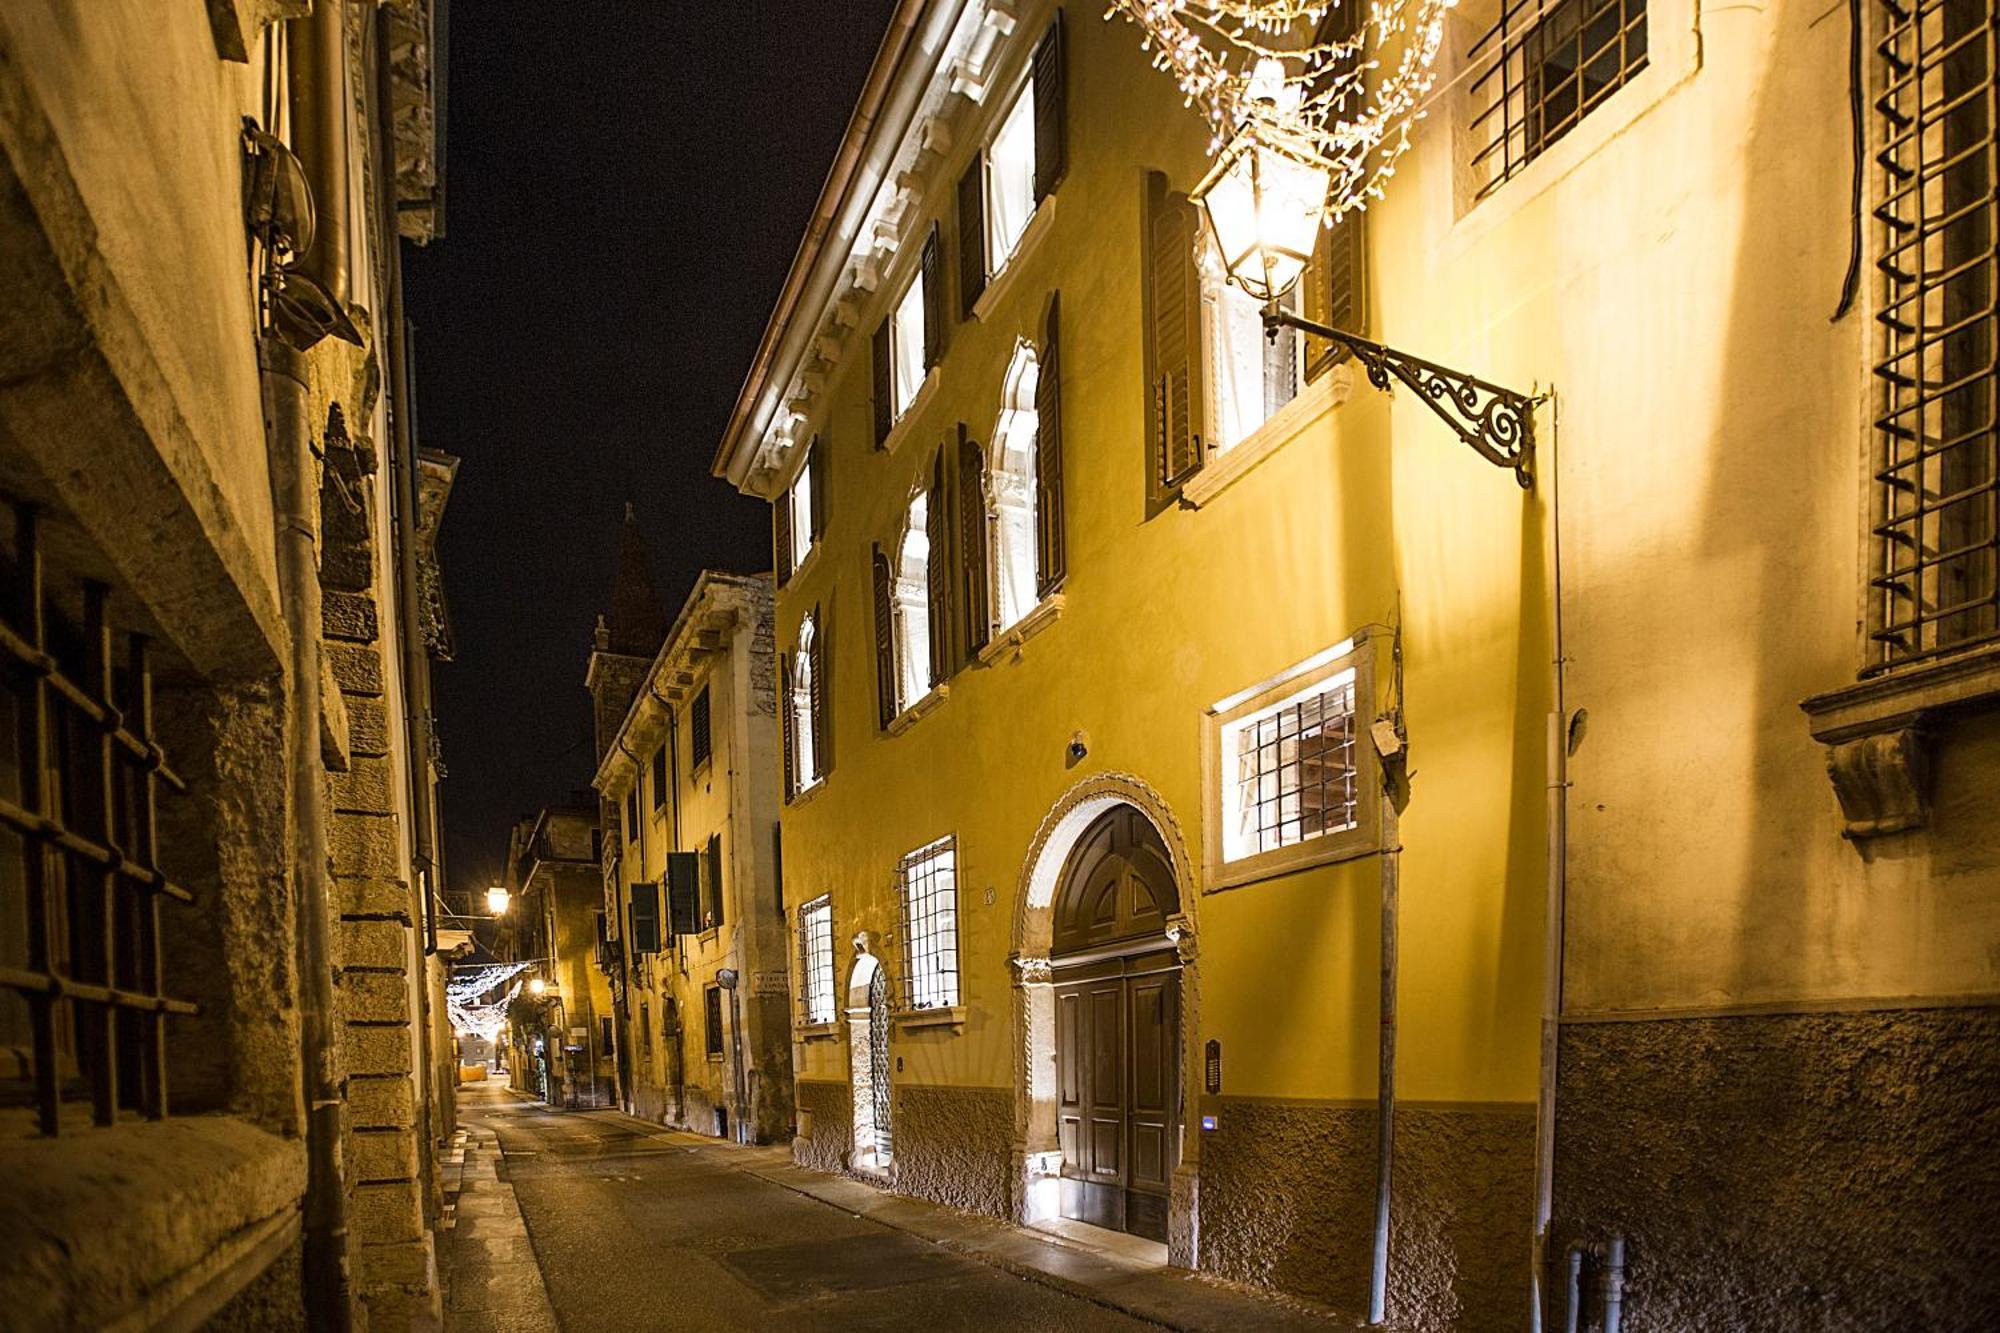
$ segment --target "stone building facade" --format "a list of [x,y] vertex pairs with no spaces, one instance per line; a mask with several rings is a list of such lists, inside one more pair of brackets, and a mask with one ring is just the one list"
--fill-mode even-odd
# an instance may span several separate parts
[[438,1021],[442,971],[435,953],[436,753],[429,722],[429,661],[449,651],[433,549],[456,461],[418,448],[409,431],[398,250],[442,231],[434,88],[442,73],[431,4],[221,0],[205,5],[74,5],[28,0],[0,20],[0,490],[5,490],[6,658],[5,831],[0,840],[0,1116],[6,1117],[0,1304],[20,1327],[436,1327],[437,1141],[452,1130],[453,1057]]
[[1524,486],[1465,447],[1418,393],[1378,393],[1339,350],[1291,333],[1267,343],[1255,304],[1229,285],[1190,192],[1209,170],[1208,134],[1126,24],[1074,6],[913,0],[900,5],[714,462],[718,477],[773,502],[800,1160],[1020,1221],[1081,1219],[1161,1238],[1163,1258],[1365,1312],[1377,1293],[1399,1327],[1509,1328],[1562,1321],[1573,1246],[1587,1328],[1602,1317],[1613,1239],[1624,1242],[1625,1328],[1973,1327],[1995,1303],[1991,1163],[2000,881],[1992,874],[1996,609],[1993,228],[1984,110],[1915,118],[1902,103],[1992,107],[1992,64],[1937,56],[1991,12],[1859,6],[1861,90],[1849,90],[1849,33],[1811,5],[1700,13],[1632,0],[1457,6],[1447,17],[1434,99],[1384,198],[1326,230],[1296,298],[1305,315],[1542,397]]
[[628,710],[610,739],[593,782],[619,832],[605,843],[603,882],[608,967],[622,979],[622,1097],[631,1114],[703,1133],[751,1142],[785,1141],[794,1125],[786,932],[777,897],[777,711],[769,578],[704,571],[640,680]]

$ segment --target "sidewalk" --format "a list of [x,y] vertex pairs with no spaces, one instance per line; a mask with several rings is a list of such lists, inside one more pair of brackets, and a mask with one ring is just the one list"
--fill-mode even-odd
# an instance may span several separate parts
[[503,1155],[492,1130],[481,1127],[460,1130],[444,1164],[444,1212],[439,1225],[440,1270],[445,1276],[445,1328],[448,1333],[557,1333],[559,1326],[511,1184],[501,1178],[499,1168]]

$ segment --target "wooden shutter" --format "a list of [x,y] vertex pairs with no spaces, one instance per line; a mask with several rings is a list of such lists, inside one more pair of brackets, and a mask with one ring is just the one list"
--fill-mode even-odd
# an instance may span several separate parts
[[873,407],[876,446],[883,447],[894,423],[892,348],[891,343],[891,318],[886,315],[872,337]]
[[776,583],[781,587],[788,581],[793,571],[792,560],[791,489],[788,487],[781,491],[773,502],[772,522],[774,565]]
[[1035,158],[1034,191],[1038,203],[1055,189],[1066,170],[1066,68],[1063,40],[1063,13],[1059,10],[1035,48],[1032,64],[1034,103]]
[[881,727],[887,728],[898,713],[892,577],[888,556],[876,545],[873,550],[873,569],[876,651],[878,686],[878,716]]
[[948,678],[951,672],[951,643],[952,639],[950,581],[951,572],[949,499],[945,481],[945,454],[941,447],[935,455],[926,507],[926,525],[929,550],[926,561],[929,607],[929,684],[934,687]]
[[1203,460],[1204,405],[1202,396],[1201,295],[1195,248],[1199,224],[1195,206],[1183,195],[1170,192],[1164,174],[1149,174],[1146,211],[1148,356],[1150,404],[1149,428],[1158,485],[1168,488],[1180,485],[1200,467]]
[[667,877],[670,932],[677,937],[700,933],[699,874],[699,857],[697,853],[676,851],[667,855]]
[[[1364,278],[1364,213],[1357,209],[1330,228],[1321,229],[1301,282],[1302,315],[1308,320],[1355,333],[1365,332],[1362,302]],[[1316,42],[1348,41],[1359,31],[1360,5],[1342,2],[1325,14],[1315,35]],[[1305,378],[1310,382],[1349,355],[1347,349],[1326,339],[1305,337]],[[1357,54],[1334,63],[1335,74],[1351,70],[1360,58]]]
[[989,580],[989,532],[984,461],[980,445],[968,437],[964,424],[960,422],[958,446],[958,512],[964,644],[968,658],[987,645],[991,632]]
[[784,790],[787,800],[798,791],[796,716],[793,704],[794,654],[788,653],[780,655],[780,687],[779,702]]
[[921,258],[924,323],[924,355],[926,371],[938,364],[942,357],[946,333],[942,262],[941,227],[934,222],[923,249]]
[[657,883],[629,883],[631,931],[631,950],[634,955],[658,953],[660,949],[660,918],[659,889]]
[[707,885],[710,910],[704,924],[709,928],[717,928],[724,924],[725,918],[722,852],[721,835],[716,833],[710,836],[707,847]]
[[959,277],[962,317],[970,318],[986,282],[984,175],[985,157],[982,151],[974,155],[958,185],[957,202]]
[[806,466],[810,479],[810,493],[809,516],[811,526],[810,537],[815,544],[825,535],[827,504],[825,449],[819,436],[815,435],[809,444]]
[[1036,462],[1037,597],[1047,597],[1061,585],[1066,573],[1064,504],[1060,398],[1060,369],[1058,339],[1059,293],[1049,300],[1042,345],[1038,350]]
[[828,656],[825,645],[829,627],[818,605],[811,614],[815,633],[807,650],[810,681],[809,700],[809,726],[813,742],[816,776],[823,779],[830,771],[830,720],[827,713],[828,685],[826,674]]

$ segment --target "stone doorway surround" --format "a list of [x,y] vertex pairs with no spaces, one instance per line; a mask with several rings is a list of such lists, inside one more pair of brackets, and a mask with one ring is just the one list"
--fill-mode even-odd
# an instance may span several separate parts
[[865,930],[854,937],[855,956],[850,969],[844,1009],[848,1028],[852,1129],[850,1168],[865,1175],[887,1178],[893,1159],[893,1129],[889,1089],[876,1086],[888,1079],[888,1000],[885,971],[879,959],[873,955],[870,936]]
[[1044,816],[1025,854],[1017,890],[1011,960],[1015,981],[1013,1217],[1019,1224],[1032,1226],[1058,1219],[1061,1157],[1058,1140],[1055,1023],[1051,960],[1055,897],[1067,859],[1081,835],[1102,815],[1119,805],[1133,806],[1154,826],[1170,853],[1181,898],[1181,911],[1169,920],[1167,933],[1181,959],[1179,1075],[1182,1144],[1171,1184],[1167,1250],[1169,1264],[1192,1269],[1198,1265],[1199,1134],[1190,1131],[1199,1123],[1191,1072],[1199,1067],[1195,1055],[1200,984],[1193,911],[1199,888],[1180,825],[1162,795],[1143,779],[1124,773],[1103,773],[1082,780],[1065,792]]

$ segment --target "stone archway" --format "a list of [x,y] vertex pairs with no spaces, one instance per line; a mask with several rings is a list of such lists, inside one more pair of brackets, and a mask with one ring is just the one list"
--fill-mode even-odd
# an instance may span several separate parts
[[854,939],[856,954],[847,984],[845,1010],[848,1028],[852,1101],[852,1145],[849,1163],[854,1170],[871,1173],[886,1173],[893,1157],[887,973],[872,952],[866,931]]
[[1014,1214],[1024,1224],[1058,1217],[1061,1156],[1058,1140],[1054,1002],[1050,956],[1054,935],[1054,902],[1066,862],[1082,834],[1103,815],[1121,804],[1135,808],[1154,826],[1170,854],[1180,893],[1180,912],[1168,922],[1167,934],[1181,958],[1179,1078],[1183,1133],[1169,1206],[1168,1251],[1171,1264],[1192,1268],[1197,1264],[1196,1200],[1199,1137],[1185,1128],[1197,1123],[1194,1081],[1199,983],[1193,911],[1199,888],[1180,825],[1165,801],[1152,786],[1132,774],[1099,774],[1078,783],[1055,802],[1040,824],[1024,858],[1017,892],[1011,961],[1015,975],[1015,1073]]

